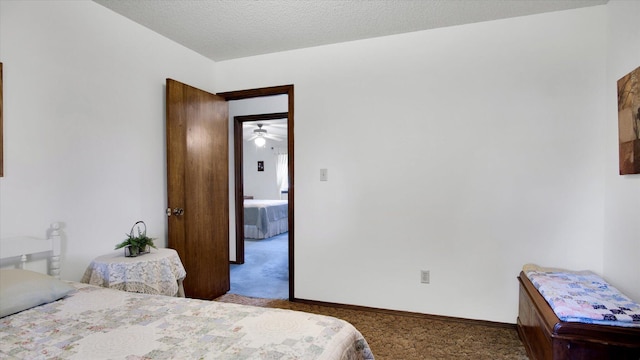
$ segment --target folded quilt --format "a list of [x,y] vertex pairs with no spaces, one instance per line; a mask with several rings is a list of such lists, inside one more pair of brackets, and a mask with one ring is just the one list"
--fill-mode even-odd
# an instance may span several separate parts
[[525,273],[534,285],[549,304],[560,320],[568,322],[577,322],[629,327],[640,327],[640,304],[634,302],[628,297],[624,295],[599,276],[591,272],[586,271],[576,272],[564,271],[557,269],[548,269],[552,271],[544,271],[540,269],[531,270],[525,268]]

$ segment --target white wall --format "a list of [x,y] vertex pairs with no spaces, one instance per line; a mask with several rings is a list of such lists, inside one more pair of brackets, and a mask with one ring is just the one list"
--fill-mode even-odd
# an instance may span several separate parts
[[640,65],[640,29],[637,18],[640,13],[640,1],[612,1],[607,4],[608,26],[608,33],[606,97],[606,114],[603,118],[604,135],[606,139],[605,156],[605,231],[603,251],[604,257],[604,277],[626,294],[640,302],[640,175],[619,176],[618,147],[617,102],[616,81]]
[[[602,6],[420,32],[220,62],[216,64],[216,88],[220,91],[294,83],[295,87],[295,297],[325,301],[515,323],[517,313],[517,274],[525,262],[602,272],[604,180],[603,170],[604,126],[606,9]],[[431,270],[431,285],[420,284],[420,269]],[[329,169],[329,182],[319,182],[320,168]]]
[[[296,297],[452,316],[514,322],[517,311],[517,273],[524,262],[598,271],[639,301],[638,176],[617,176],[617,125],[615,105],[615,81],[638,65],[637,2],[612,1],[603,6],[434,30],[228,61],[216,64],[92,2],[0,2],[0,59],[4,64],[5,177],[0,179],[0,236],[39,235],[52,220],[65,222],[64,278],[78,280],[92,257],[110,251],[138,218],[146,221],[160,245],[166,244],[164,130],[164,79],[168,77],[208,90],[225,91],[286,84],[295,84],[296,138]],[[419,285],[419,270],[431,269],[431,285]],[[329,168],[329,182],[319,182],[319,168]]]
[[[286,151],[286,142],[278,141],[273,141],[268,139],[263,147],[257,147],[253,141],[243,141],[243,158],[244,194],[253,196],[256,199],[280,199],[280,192],[277,181],[277,149],[284,147]],[[257,161],[263,161],[264,167],[263,171],[257,171]]]
[[63,279],[78,280],[93,257],[111,251],[137,220],[144,220],[157,245],[166,246],[165,133],[165,78],[172,78],[209,91],[213,89],[213,70],[215,63],[91,1],[0,1],[0,59],[4,64],[4,135],[5,177],[0,178],[0,238],[15,235],[44,235],[49,222],[60,221],[64,222]]

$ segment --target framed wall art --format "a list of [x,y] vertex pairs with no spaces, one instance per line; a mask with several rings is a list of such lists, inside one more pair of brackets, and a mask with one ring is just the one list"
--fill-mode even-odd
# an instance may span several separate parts
[[618,106],[619,147],[619,163],[620,175],[635,174],[640,174],[640,67],[639,67],[617,81]]
[[0,177],[4,176],[3,175],[3,147],[4,149],[3,140],[3,88],[2,73],[3,67],[1,61],[0,64]]

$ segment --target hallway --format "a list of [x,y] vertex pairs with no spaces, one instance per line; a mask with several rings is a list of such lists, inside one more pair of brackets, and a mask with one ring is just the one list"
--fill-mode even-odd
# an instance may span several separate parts
[[288,247],[288,232],[270,238],[258,240],[245,239],[245,264],[230,264],[230,272],[231,288],[229,293],[251,297],[277,299],[288,299],[289,295]]

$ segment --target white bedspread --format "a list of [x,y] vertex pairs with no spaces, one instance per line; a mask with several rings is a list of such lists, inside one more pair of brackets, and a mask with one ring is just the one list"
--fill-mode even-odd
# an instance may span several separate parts
[[72,282],[78,291],[64,299],[34,308],[0,319],[0,358],[27,359],[259,359],[373,359],[367,343],[360,333],[349,323],[335,318],[289,310],[271,309],[208,301],[131,293]]

